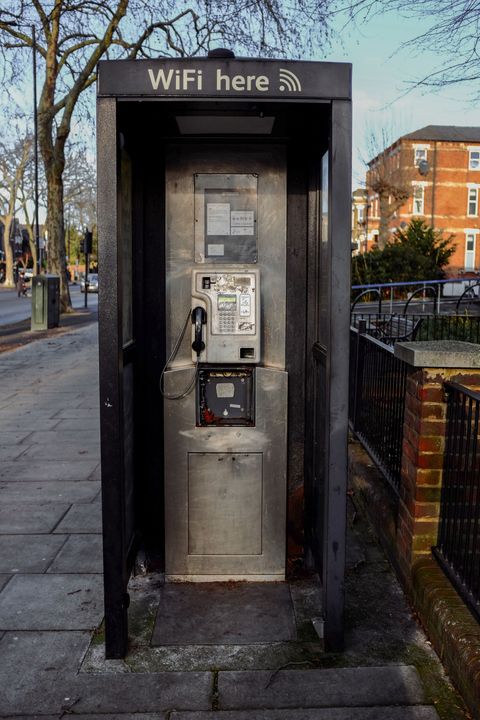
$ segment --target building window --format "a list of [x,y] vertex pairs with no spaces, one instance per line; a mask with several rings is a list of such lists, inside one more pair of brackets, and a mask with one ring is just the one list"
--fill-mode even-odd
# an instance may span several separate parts
[[414,163],[415,167],[418,167],[420,162],[422,161],[426,161],[427,159],[427,148],[415,147],[414,150]]
[[475,255],[476,237],[476,233],[472,232],[466,232],[465,255],[465,270],[475,270]]
[[478,216],[478,187],[470,187],[468,190],[468,199],[467,216]]
[[469,153],[469,169],[472,170],[480,170],[480,147],[478,150],[474,149],[470,150]]
[[364,221],[364,213],[365,209],[364,206],[359,206],[357,210],[357,219],[359,223],[363,223]]
[[423,185],[414,185],[413,202],[413,215],[424,215],[424,189]]

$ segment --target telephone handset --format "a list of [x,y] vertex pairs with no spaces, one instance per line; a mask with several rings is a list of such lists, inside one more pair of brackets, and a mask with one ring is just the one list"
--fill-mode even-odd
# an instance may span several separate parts
[[260,363],[260,277],[259,270],[245,269],[239,266],[227,267],[217,265],[211,268],[203,266],[201,270],[195,269],[192,274],[192,360],[211,363]]
[[196,354],[198,358],[205,347],[205,343],[202,339],[203,327],[207,322],[207,315],[205,310],[202,306],[198,306],[193,309],[191,317],[192,323],[194,326],[194,340],[192,343],[192,349]]

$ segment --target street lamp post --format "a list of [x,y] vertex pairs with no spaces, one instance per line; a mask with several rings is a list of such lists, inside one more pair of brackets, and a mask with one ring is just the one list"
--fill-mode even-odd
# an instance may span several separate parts
[[38,129],[37,106],[37,91],[36,68],[36,33],[35,26],[31,25],[32,35],[33,67],[33,77],[34,131],[34,184],[35,206],[35,240],[37,260],[36,263],[36,275],[40,274],[41,270],[41,253],[39,233],[38,204],[39,206],[38,175]]

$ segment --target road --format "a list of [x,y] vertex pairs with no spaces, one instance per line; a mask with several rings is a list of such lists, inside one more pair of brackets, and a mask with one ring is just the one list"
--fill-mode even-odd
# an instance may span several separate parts
[[[0,285],[0,326],[15,323],[27,319],[31,317],[31,297],[18,297],[16,289],[5,288]],[[77,284],[70,284],[70,291],[73,308],[83,308],[85,295],[80,292],[80,286]],[[88,293],[88,307],[92,309],[97,309],[98,305],[98,294]]]

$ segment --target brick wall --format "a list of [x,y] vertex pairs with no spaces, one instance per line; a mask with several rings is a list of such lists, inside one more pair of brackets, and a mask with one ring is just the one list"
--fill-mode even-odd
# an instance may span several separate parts
[[447,408],[444,387],[444,383],[447,379],[477,390],[480,386],[480,370],[420,369],[412,367],[407,378],[405,407],[399,509],[397,526],[396,549],[399,568],[405,582],[409,584],[413,563],[421,557],[430,556],[430,548],[436,544],[438,528],[445,442]]
[[[401,138],[396,143],[371,162],[380,166],[380,173],[394,185],[407,186],[411,191],[410,196],[389,220],[389,226],[392,233],[403,222],[408,224],[413,217],[418,217],[438,230],[442,230],[444,237],[455,236],[456,249],[450,261],[449,272],[453,276],[463,271],[465,264],[465,230],[480,229],[480,192],[476,217],[469,216],[467,211],[468,201],[468,185],[480,185],[480,171],[469,169],[469,149],[477,143],[442,141],[428,141],[424,143],[430,168],[426,175],[420,175],[414,164],[414,148],[422,143]],[[372,247],[374,235],[378,233],[379,221],[379,202],[371,188],[372,177],[376,174],[370,168],[366,177],[366,187],[369,188],[368,249]],[[413,182],[424,186],[424,208],[422,214],[415,214],[413,203]],[[474,268],[480,269],[480,233],[476,241]]]

